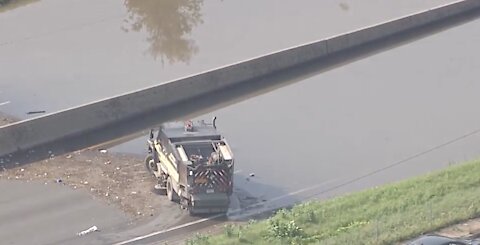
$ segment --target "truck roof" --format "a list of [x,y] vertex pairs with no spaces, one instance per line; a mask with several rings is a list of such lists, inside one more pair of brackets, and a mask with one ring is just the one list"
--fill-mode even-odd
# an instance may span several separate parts
[[184,127],[184,123],[180,122],[170,123],[162,125],[162,131],[165,135],[172,143],[193,141],[208,140],[221,140],[221,136],[217,130],[211,125],[207,124],[203,121],[199,121],[193,124],[193,131],[186,131]]

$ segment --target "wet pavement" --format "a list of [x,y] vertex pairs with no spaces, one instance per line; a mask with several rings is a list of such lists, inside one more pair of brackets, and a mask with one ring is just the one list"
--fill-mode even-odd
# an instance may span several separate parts
[[68,187],[60,184],[50,182],[46,184],[37,182],[23,183],[19,181],[10,181],[0,180],[0,191],[2,194],[0,197],[0,235],[3,244],[67,244],[82,238],[76,234],[95,225],[103,232],[111,232],[113,227],[120,225],[128,221],[127,217],[120,212],[94,200],[86,193],[75,191]]
[[[480,39],[480,21],[476,20],[455,28],[359,61],[255,98],[224,108],[204,117],[218,116],[218,128],[225,134],[235,153],[237,174],[235,184],[274,206],[313,197],[324,198],[417,175],[480,156],[480,137],[475,135],[407,161],[401,161],[480,128],[480,117],[477,111],[479,84],[476,80],[480,61],[477,56]],[[42,110],[51,112],[152,85],[298,44],[330,36],[431,7],[451,1],[382,1],[378,0],[281,2],[273,1],[128,1],[43,0],[0,13],[0,33],[9,33],[0,37],[0,111],[22,118],[33,117],[26,112]],[[145,151],[144,138],[119,146],[115,150],[141,153]],[[251,172],[256,177],[246,179]],[[389,165],[394,167],[380,170]]]

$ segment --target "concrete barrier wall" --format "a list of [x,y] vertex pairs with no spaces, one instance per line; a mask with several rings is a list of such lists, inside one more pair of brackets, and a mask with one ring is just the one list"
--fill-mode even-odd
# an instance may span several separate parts
[[[168,107],[189,99],[207,95],[217,91],[225,90],[225,88],[290,68],[325,58],[350,49],[406,31],[424,26],[457,15],[480,8],[480,0],[464,0],[425,11],[329,38],[284,50],[206,72],[130,93],[106,99],[89,104],[9,125],[0,128],[0,157],[24,150],[32,149],[36,146],[51,142],[59,142],[74,137],[79,137],[86,132],[90,132],[100,128],[112,125],[116,122],[124,120],[142,120],[141,116],[149,112]],[[101,142],[91,142],[85,139],[92,144],[97,144]],[[137,128],[133,130],[139,131],[143,128]]]

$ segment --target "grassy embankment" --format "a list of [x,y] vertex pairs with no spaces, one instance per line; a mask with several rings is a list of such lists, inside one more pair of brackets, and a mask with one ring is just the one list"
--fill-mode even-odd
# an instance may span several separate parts
[[225,226],[222,234],[213,236],[197,235],[195,239],[189,240],[186,244],[394,244],[438,229],[480,215],[480,160],[478,160],[419,177],[324,201],[315,201],[296,206],[290,210],[282,210],[268,220],[253,222],[243,226]]

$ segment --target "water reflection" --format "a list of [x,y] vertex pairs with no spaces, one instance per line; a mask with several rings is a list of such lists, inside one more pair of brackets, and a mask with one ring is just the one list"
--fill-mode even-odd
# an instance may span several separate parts
[[147,41],[150,43],[149,52],[155,59],[160,58],[164,63],[167,59],[169,63],[182,62],[187,63],[198,50],[194,40],[189,37],[190,33],[194,27],[202,23],[202,16],[200,12],[204,0],[125,0],[124,4],[128,11],[128,16],[125,20],[124,30],[137,32],[144,30],[148,33]]
[[20,7],[36,2],[40,1],[38,0],[0,0],[0,13]]

